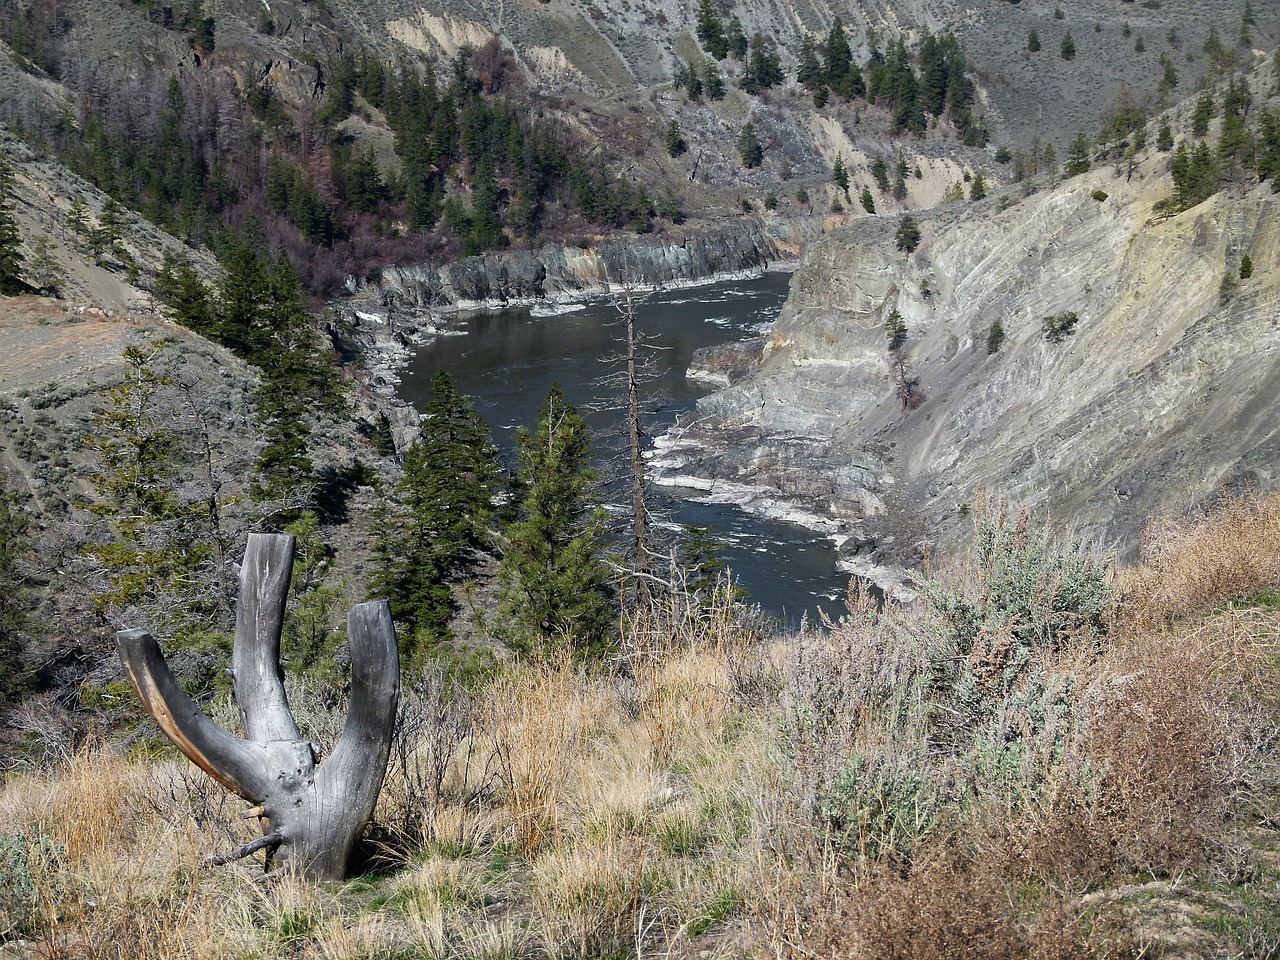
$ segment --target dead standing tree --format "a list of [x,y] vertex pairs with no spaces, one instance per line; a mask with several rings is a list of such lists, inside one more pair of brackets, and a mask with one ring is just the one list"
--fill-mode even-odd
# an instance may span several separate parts
[[235,737],[207,718],[176,682],[156,642],[145,629],[117,633],[119,653],[129,679],[148,712],[179,751],[220,783],[255,806],[246,815],[259,817],[264,837],[212,862],[221,863],[267,848],[270,869],[294,871],[310,879],[342,879],[358,834],[371,818],[384,776],[396,718],[399,689],[399,663],[394,627],[386,600],[357,604],[348,615],[348,634],[351,651],[351,699],[345,727],[331,756],[320,765],[317,746],[302,739],[286,698],[279,658],[282,627],[293,562],[293,536],[252,534],[249,539],[241,574],[233,658],[234,690],[243,723],[245,739]]

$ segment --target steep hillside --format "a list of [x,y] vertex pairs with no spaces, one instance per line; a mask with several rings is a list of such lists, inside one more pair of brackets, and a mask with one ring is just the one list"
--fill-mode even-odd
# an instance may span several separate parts
[[[1280,389],[1280,201],[1270,184],[1224,191],[1172,218],[1161,217],[1155,204],[1172,193],[1167,154],[1152,153],[1131,176],[1110,164],[1063,182],[1001,193],[976,204],[947,206],[920,220],[922,241],[911,255],[896,248],[894,220],[862,218],[811,244],[757,368],[748,378],[700,403],[695,420],[665,440],[655,463],[666,483],[695,483],[716,496],[748,497],[764,510],[803,509],[811,522],[852,538],[849,548],[892,562],[907,560],[923,538],[954,542],[980,487],[1068,516],[1082,530],[1133,548],[1141,525],[1153,512],[1191,510],[1225,489],[1274,488],[1280,433],[1273,406]],[[906,324],[906,344],[893,352],[884,326],[895,309]],[[1072,332],[1045,332],[1048,317],[1077,316]],[[1185,109],[1172,117],[1179,133],[1185,132]],[[1254,266],[1251,277],[1239,276],[1246,255]]]
[[[1031,152],[1054,143],[1060,154],[1078,130],[1094,134],[1120,102],[1148,111],[1231,69],[1251,66],[1280,41],[1280,9],[1269,3],[1241,7],[1236,0],[1169,0],[1140,4],[1085,0],[1062,7],[1047,0],[880,0],[868,4],[758,0],[709,5],[726,29],[740,30],[741,50],[709,57],[696,3],[677,0],[639,6],[613,0],[555,0],[547,3],[450,0],[428,8],[406,0],[195,4],[179,8],[151,0],[25,0],[0,9],[0,119],[37,147],[54,153],[108,192],[188,241],[218,249],[232,232],[261,228],[271,249],[285,249],[313,295],[336,293],[348,277],[374,278],[383,265],[446,261],[465,253],[555,243],[591,243],[620,231],[684,231],[682,221],[732,217],[768,206],[795,216],[849,207],[867,185],[880,213],[935,206],[971,170],[996,183],[1018,178],[1021,166],[996,163],[994,147]],[[887,91],[816,96],[796,80],[803,43],[813,41],[820,58],[837,16],[845,23],[854,64],[870,83],[898,44],[926,89],[925,38],[950,31],[960,38],[968,59],[972,106],[932,109],[907,125]],[[414,126],[435,110],[388,92],[406,73],[431,75],[458,118]],[[504,129],[479,134],[466,107],[477,90],[487,109],[509,110],[524,139],[510,142]],[[746,38],[759,36],[760,50],[776,57],[781,82],[754,86]],[[758,164],[739,145],[749,123],[763,151]],[[831,184],[838,158],[854,183],[849,195]],[[725,83],[723,98],[710,94],[712,74]],[[466,50],[474,54],[459,74],[455,58]],[[708,91],[700,96],[687,80],[696,74]],[[1067,59],[1062,46],[1070,31],[1076,52]],[[685,150],[670,148],[673,129]],[[1027,50],[1034,29],[1041,49]]]

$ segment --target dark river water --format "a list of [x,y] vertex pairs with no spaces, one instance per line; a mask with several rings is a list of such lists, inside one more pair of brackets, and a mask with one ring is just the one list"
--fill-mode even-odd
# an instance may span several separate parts
[[[555,380],[588,420],[602,476],[623,473],[620,358],[623,339],[622,320],[612,303],[602,301],[553,316],[534,316],[524,308],[470,316],[459,327],[466,334],[445,336],[421,348],[401,374],[400,396],[421,408],[431,374],[446,369],[489,424],[509,466],[514,462],[515,430],[533,424],[546,391]],[[833,544],[798,526],[761,519],[729,505],[696,503],[697,492],[666,488],[654,490],[659,541],[684,523],[707,527],[722,545],[721,555],[752,602],[794,627],[805,613],[813,621],[819,608],[833,615],[842,612],[849,576],[838,572]],[[637,323],[649,349],[652,376],[646,387],[654,408],[645,425],[647,435],[657,435],[708,390],[684,377],[695,349],[758,335],[777,315],[787,294],[789,275],[770,274],[759,280],[729,282],[650,295],[637,309]],[[614,513],[628,497],[624,481],[607,484],[604,498]]]

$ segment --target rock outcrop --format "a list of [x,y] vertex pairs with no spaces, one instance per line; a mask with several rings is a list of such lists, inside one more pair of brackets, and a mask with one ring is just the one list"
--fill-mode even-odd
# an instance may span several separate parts
[[760,274],[770,263],[794,257],[803,240],[820,232],[820,224],[815,220],[744,217],[710,225],[682,236],[621,236],[588,248],[549,245],[542,248],[470,257],[442,265],[389,266],[369,288],[384,304],[415,309],[472,309],[541,302],[562,303],[608,292],[612,286],[629,283],[645,289],[691,285],[718,277]]
[[[1191,510],[1224,490],[1275,487],[1280,452],[1280,200],[1266,184],[1241,196],[1227,191],[1171,219],[1158,219],[1153,204],[1172,190],[1167,176],[1155,173],[1127,182],[1105,169],[1017,199],[1008,192],[979,204],[943,208],[921,221],[923,243],[910,255],[897,251],[889,219],[862,218],[811,244],[793,281],[790,296],[750,376],[700,402],[695,415],[665,438],[653,462],[661,479],[751,490],[767,501],[790,501],[886,562],[901,561],[923,531],[942,544],[968,534],[964,515],[980,487],[1070,522],[1082,532],[1131,549],[1152,513]],[[909,331],[899,372],[883,322],[897,308]],[[1073,332],[1054,343],[1043,331],[1044,318],[1066,313],[1079,317]],[[916,383],[912,404],[903,405],[897,386],[903,372]],[[1239,280],[1240,259],[1247,253],[1256,267],[1251,278]],[[998,321],[1005,338],[989,353],[989,333]]]

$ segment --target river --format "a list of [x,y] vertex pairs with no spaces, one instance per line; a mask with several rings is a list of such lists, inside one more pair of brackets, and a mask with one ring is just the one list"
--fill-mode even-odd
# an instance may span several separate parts
[[[556,380],[589,422],[597,457],[616,461],[622,444],[621,380],[617,362],[623,337],[621,318],[612,302],[598,301],[552,316],[535,316],[526,308],[470,315],[457,326],[462,335],[445,335],[420,348],[401,374],[400,395],[421,409],[431,374],[445,368],[493,429],[495,439],[509,466],[514,460],[514,442],[517,429],[532,425],[549,386]],[[812,622],[820,609],[833,616],[842,612],[849,576],[836,571],[837,554],[831,542],[803,528],[754,516],[732,505],[699,503],[697,492],[666,488],[654,491],[660,538],[682,523],[707,527],[722,545],[721,555],[752,602],[793,628],[806,614]],[[660,434],[682,412],[690,409],[707,388],[687,380],[684,373],[696,348],[758,336],[778,314],[787,294],[789,275],[773,273],[757,280],[729,282],[652,294],[637,306],[637,325],[647,344],[652,374],[645,388],[655,408],[644,424],[648,436]],[[612,512],[621,512],[627,488],[620,480],[605,489]]]

